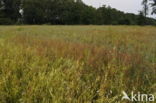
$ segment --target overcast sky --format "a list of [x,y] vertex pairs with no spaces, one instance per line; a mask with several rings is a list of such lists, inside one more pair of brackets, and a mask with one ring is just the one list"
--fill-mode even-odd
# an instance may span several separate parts
[[91,5],[95,7],[99,7],[103,5],[107,5],[108,7],[108,5],[112,7],[113,8],[115,8],[121,11],[124,11],[125,12],[138,14],[138,13],[142,8],[141,4],[142,0],[83,0],[84,2],[85,3],[89,5]]

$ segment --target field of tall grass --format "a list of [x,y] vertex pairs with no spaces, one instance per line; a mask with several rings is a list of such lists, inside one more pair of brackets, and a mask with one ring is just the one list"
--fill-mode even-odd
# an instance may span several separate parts
[[122,91],[126,91],[127,93],[136,92],[151,94],[156,95],[156,27],[148,26],[143,27],[135,26],[0,26],[0,103],[130,103],[127,101],[121,101]]

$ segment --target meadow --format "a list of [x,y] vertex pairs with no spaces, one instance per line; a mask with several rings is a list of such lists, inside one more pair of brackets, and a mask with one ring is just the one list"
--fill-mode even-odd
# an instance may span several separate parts
[[0,26],[0,103],[130,103],[127,101],[122,101],[122,91],[126,91],[127,93],[136,92],[151,94],[156,95],[156,27],[152,26],[142,26],[144,27],[136,26],[48,26],[45,25],[41,26]]

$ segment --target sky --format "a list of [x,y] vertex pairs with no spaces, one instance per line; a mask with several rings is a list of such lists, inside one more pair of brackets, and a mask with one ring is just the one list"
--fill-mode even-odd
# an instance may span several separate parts
[[[112,7],[113,8],[115,8],[121,11],[123,11],[129,13],[133,13],[138,14],[139,11],[143,9],[142,8],[141,4],[142,0],[83,0],[84,2],[85,3],[89,5],[91,5],[97,8],[103,5],[109,6],[108,5]],[[150,15],[149,15],[150,17],[152,16]]]

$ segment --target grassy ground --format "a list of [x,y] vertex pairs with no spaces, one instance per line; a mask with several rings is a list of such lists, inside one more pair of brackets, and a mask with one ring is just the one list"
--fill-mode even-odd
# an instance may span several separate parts
[[121,101],[121,92],[124,91],[131,94],[131,91],[145,93],[156,94],[156,27],[149,26],[145,27],[133,26],[0,26],[0,103],[129,103],[126,101]]

